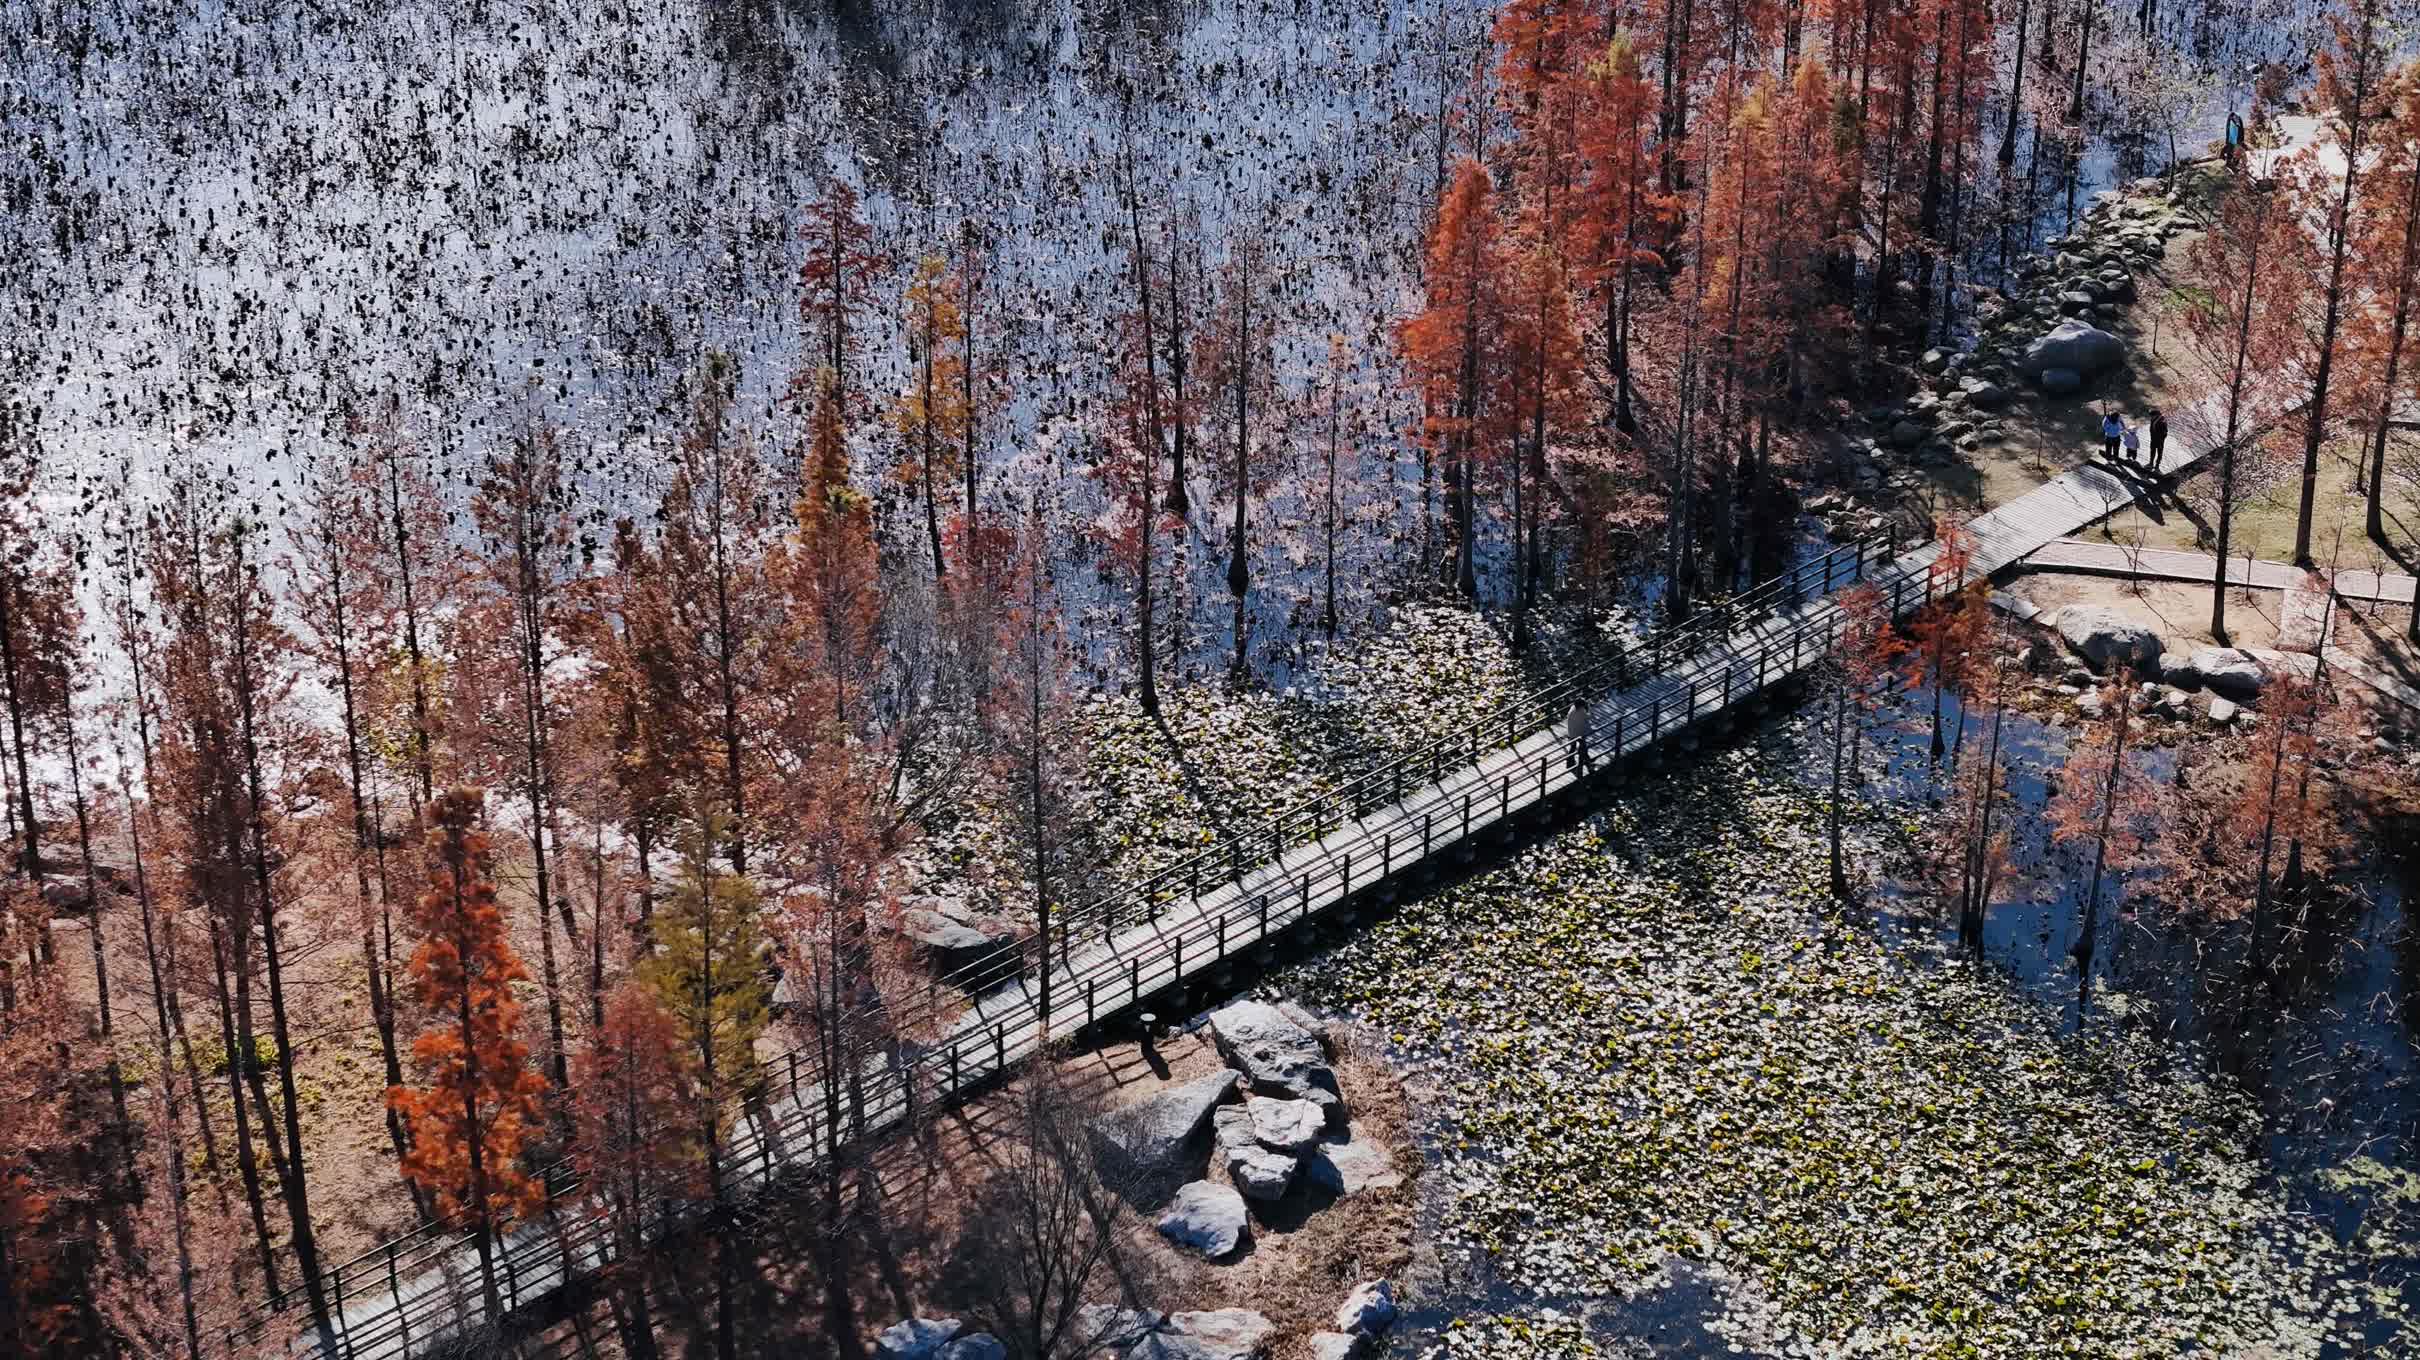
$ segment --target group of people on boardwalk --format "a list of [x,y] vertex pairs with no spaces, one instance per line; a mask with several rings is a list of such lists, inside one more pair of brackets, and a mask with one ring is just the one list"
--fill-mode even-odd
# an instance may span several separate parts
[[2101,427],[2105,454],[2113,464],[2122,465],[2140,463],[2155,473],[2160,467],[2168,430],[2163,413],[2155,409],[2148,424],[2149,458],[2147,462],[2142,461],[2141,439],[2135,427],[2131,426],[2114,410],[2105,412]]

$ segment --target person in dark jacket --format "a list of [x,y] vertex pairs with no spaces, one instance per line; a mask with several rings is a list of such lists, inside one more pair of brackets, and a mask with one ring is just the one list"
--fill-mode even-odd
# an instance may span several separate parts
[[2149,466],[2155,471],[2161,467],[2168,427],[2162,412],[2154,409],[2149,424]]

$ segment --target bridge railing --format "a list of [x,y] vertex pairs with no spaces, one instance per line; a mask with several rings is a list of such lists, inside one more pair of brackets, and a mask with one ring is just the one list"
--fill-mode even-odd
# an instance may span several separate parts
[[[1670,683],[1600,705],[1588,730],[1588,754],[1601,763],[1637,752],[1804,670],[1825,654],[1843,621],[1828,605],[1749,650],[1706,659],[1700,631],[1682,629],[1652,645],[1644,662],[1614,656],[1499,711],[1497,719],[1399,758],[1254,829],[1271,851],[1241,867],[1223,856],[1200,856],[1156,877],[1162,883],[1181,870],[1191,899],[1200,860],[1215,859],[1223,899],[1127,948],[1056,953],[1050,1012],[1041,1011],[1037,988],[937,1043],[864,1056],[852,1068],[851,1118],[863,1122],[834,1139],[804,1092],[825,1089],[825,1067],[805,1045],[775,1055],[762,1070],[780,1103],[760,1095],[736,1128],[728,1166],[772,1168],[778,1146],[788,1167],[807,1166],[937,1105],[951,1105],[1021,1062],[1048,1033],[1099,1025],[1323,909],[1484,832],[1577,779],[1578,743],[1556,725],[1574,696],[1691,660]],[[484,1313],[483,1291],[469,1257],[477,1240],[459,1218],[425,1225],[328,1269],[333,1356],[391,1355],[392,1342],[459,1336]],[[611,1259],[612,1239],[605,1218],[584,1204],[577,1170],[567,1158],[543,1169],[550,1196],[538,1220],[499,1235],[498,1280],[508,1316],[579,1262]],[[1893,559],[1889,539],[1838,548],[1768,582],[1710,617],[1731,623],[1870,579],[1884,590],[1893,617],[1932,601],[1948,587],[1935,573],[1875,575]],[[1404,812],[1399,825],[1290,866],[1284,852],[1437,784],[1414,775],[1466,770],[1542,731],[1550,734],[1539,750]],[[230,1355],[281,1332],[285,1310],[261,1305],[221,1329]],[[700,1206],[666,1206],[665,1231]],[[386,1305],[357,1320],[346,1314],[383,1297]]]

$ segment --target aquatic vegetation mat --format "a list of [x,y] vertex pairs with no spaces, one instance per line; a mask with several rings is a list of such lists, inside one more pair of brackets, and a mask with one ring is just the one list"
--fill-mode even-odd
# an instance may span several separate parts
[[1564,1311],[1452,1322],[1433,1352],[1458,1356],[1594,1353],[1570,1301],[1623,1298],[1682,1262],[1730,1283],[1706,1325],[1736,1348],[1767,1355],[2066,1356],[2313,1355],[2362,1335],[2410,1337],[2409,1308],[2373,1273],[2381,1254],[2296,1214],[2247,1149],[2259,1127],[2251,1100],[2173,1048],[2103,1026],[2061,1036],[2049,1012],[1993,976],[1946,964],[1827,901],[1822,802],[1792,777],[1776,736],[1761,749],[1706,755],[1689,771],[1644,781],[1588,826],[1554,837],[1504,866],[1412,904],[1302,971],[1300,988],[1389,1034],[1402,1061],[1431,1070],[1442,1094],[1437,1128],[1448,1252]]

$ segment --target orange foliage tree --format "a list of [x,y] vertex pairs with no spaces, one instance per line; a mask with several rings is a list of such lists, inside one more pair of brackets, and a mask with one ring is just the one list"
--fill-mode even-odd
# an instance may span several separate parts
[[955,475],[952,459],[959,458],[970,420],[964,280],[935,255],[919,262],[903,297],[914,369],[909,386],[899,396],[892,410],[893,426],[915,455],[898,463],[899,480],[921,492],[935,576],[945,575],[942,528],[936,502],[942,486]]
[[1501,291],[1504,249],[1490,174],[1479,161],[1467,157],[1457,165],[1442,199],[1428,241],[1425,308],[1400,326],[1399,341],[1425,411],[1421,438],[1447,468],[1449,511],[1455,526],[1455,586],[1465,597],[1477,595],[1474,528],[1474,463],[1484,455],[1490,422],[1497,417],[1496,387],[1502,368],[1503,302]]
[[2230,185],[2220,203],[2217,224],[2194,242],[2187,259],[2188,298],[2179,335],[2201,362],[2196,368],[2208,375],[2177,415],[2179,434],[2216,447],[2219,459],[2214,511],[2216,556],[2210,629],[2213,637],[2225,643],[2226,569],[2234,510],[2243,493],[2238,476],[2244,452],[2281,420],[2302,387],[2292,357],[2302,338],[2301,303],[2317,265],[2317,254],[2292,197],[2267,179],[2247,178]]
[[605,1002],[603,1022],[592,1035],[575,1068],[574,1124],[579,1164],[602,1197],[601,1210],[615,1239],[623,1309],[617,1316],[631,1354],[642,1358],[657,1354],[646,1289],[629,1276],[645,1253],[643,1230],[654,1205],[665,1198],[697,1193],[703,1156],[692,1135],[689,1052],[673,1020],[650,986],[631,980],[614,988]]
[[810,393],[818,399],[836,403],[843,424],[847,424],[859,401],[853,364],[862,345],[858,332],[862,315],[870,309],[875,282],[890,268],[890,260],[874,248],[871,228],[861,217],[856,190],[837,178],[827,178],[822,196],[806,207],[800,233],[806,248],[799,275],[801,319],[807,327],[810,359],[800,378],[816,382],[824,372],[830,375],[830,387]]
[[510,986],[529,977],[508,940],[497,900],[489,839],[478,827],[485,793],[463,787],[440,796],[434,807],[435,836],[429,851],[429,885],[411,914],[421,936],[409,967],[416,998],[433,1023],[413,1041],[413,1055],[428,1077],[425,1087],[391,1087],[386,1098],[410,1126],[411,1151],[403,1161],[403,1174],[435,1195],[443,1212],[466,1214],[475,1234],[487,1314],[501,1315],[491,1238],[497,1229],[544,1203],[544,1189],[521,1170],[516,1159],[539,1130],[544,1081],[527,1066],[527,1047],[515,1036],[522,1009]]

